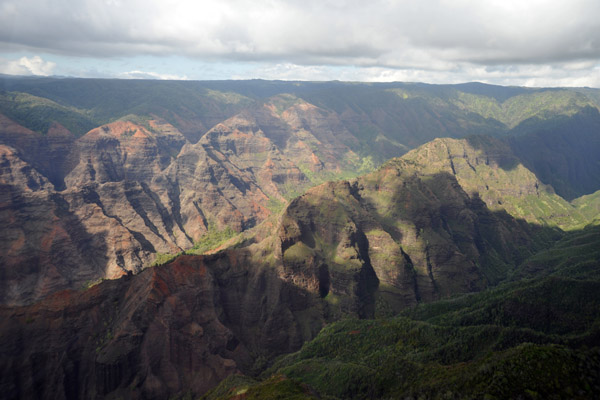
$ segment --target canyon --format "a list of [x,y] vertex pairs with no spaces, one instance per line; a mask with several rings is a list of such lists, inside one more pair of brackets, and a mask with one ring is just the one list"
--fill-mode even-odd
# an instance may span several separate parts
[[476,292],[488,293],[496,286],[546,269],[534,260],[582,231],[595,238],[599,204],[600,113],[593,97],[576,90],[506,88],[475,84],[457,85],[306,83],[255,81],[227,82],[173,82],[6,78],[0,102],[0,238],[1,390],[10,398],[158,398],[204,394],[231,376],[258,377],[281,355],[298,351],[332,323],[350,318],[385,320],[428,304]]

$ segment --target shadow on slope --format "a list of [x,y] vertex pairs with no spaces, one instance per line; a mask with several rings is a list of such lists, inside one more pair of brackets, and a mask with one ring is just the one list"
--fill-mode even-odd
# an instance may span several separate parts
[[6,237],[17,238],[12,241],[4,241],[0,247],[0,303],[16,305],[24,303],[24,299],[39,298],[62,288],[72,286],[77,282],[94,281],[99,276],[104,276],[104,269],[108,261],[106,256],[107,246],[103,236],[92,234],[70,208],[69,203],[59,194],[48,194],[41,192],[24,192],[22,188],[11,185],[0,185],[0,202],[4,205],[0,211],[0,219],[5,222],[2,228]]
[[[385,282],[388,300],[397,296],[405,306],[414,304],[414,281],[389,278],[409,272],[421,275],[421,283],[434,276],[444,276],[444,282],[438,280],[438,297],[420,297],[421,301],[482,289],[509,276],[523,259],[556,240],[559,231],[512,219],[506,212],[491,212],[480,199],[469,197],[450,173],[417,176],[390,163],[386,168],[351,182],[326,183],[292,201],[267,239],[273,247],[253,245],[208,256],[182,256],[165,265],[143,271],[139,275],[97,285],[86,292],[62,292],[29,307],[0,308],[5,323],[1,328],[0,386],[9,398],[39,397],[43,393],[53,397],[125,396],[135,398],[162,398],[188,391],[201,395],[231,373],[259,373],[275,355],[294,351],[316,336],[325,323],[350,316],[368,317],[389,312],[379,300]],[[537,354],[568,365],[568,372],[551,369],[552,378],[562,372],[558,385],[563,388],[585,387],[589,376],[581,373],[580,360],[593,363],[589,373],[597,371],[591,353],[547,344],[574,344],[553,337],[564,332],[498,325],[490,321],[468,328],[437,325],[401,318],[342,322],[326,328],[315,341],[304,345],[304,350],[275,365],[288,376],[296,376],[323,393],[343,397],[444,393],[440,391],[474,387],[473,398],[482,395],[481,383],[497,370],[505,375],[524,362],[527,380],[535,374]],[[495,396],[513,395],[501,380]],[[532,390],[544,394],[555,387],[537,385]],[[385,258],[388,247],[380,245],[384,239],[396,257]],[[539,343],[538,347],[510,347],[525,342]],[[323,283],[322,266],[328,270],[326,289]],[[350,307],[337,307],[344,295]],[[590,289],[591,308],[598,300]],[[410,386],[411,379],[420,377],[417,386]],[[331,333],[344,340],[331,341]],[[530,296],[535,301],[543,291]],[[403,303],[410,296],[412,303]]]
[[524,129],[525,133],[516,134],[506,140],[515,153],[528,169],[534,172],[539,179],[545,183],[552,185],[558,194],[568,200],[597,191],[600,187],[600,164],[597,159],[600,152],[600,113],[597,108],[587,107],[570,117],[560,117],[551,119],[547,121],[524,121],[523,126],[515,128],[515,133]]
[[[404,312],[399,317],[370,320],[346,320],[329,325],[312,341],[305,344],[299,352],[280,358],[263,376],[285,376],[298,385],[307,385],[321,395],[333,398],[516,398],[591,398],[600,395],[600,351],[597,346],[600,342],[600,286],[597,255],[589,254],[597,264],[585,274],[576,274],[577,279],[570,278],[570,266],[550,267],[554,277],[535,277],[505,284],[483,292],[417,306]],[[563,250],[561,262],[570,258],[568,249],[575,251],[583,245],[595,246],[599,239],[597,227],[569,234],[552,249]],[[232,398],[232,394],[253,388],[253,383],[225,380],[216,391],[208,394],[207,399]],[[270,385],[268,379],[261,385]]]
[[0,307],[3,322],[0,332],[0,384],[5,398],[93,398],[99,396],[159,399],[186,392],[203,393],[230,374],[242,372],[250,374],[275,355],[296,350],[305,342],[316,335],[325,322],[317,296],[279,278],[275,269],[259,263],[248,269],[252,256],[246,249],[210,256],[182,256],[166,265],[145,270],[139,274],[101,283],[86,291],[63,291],[28,307]]

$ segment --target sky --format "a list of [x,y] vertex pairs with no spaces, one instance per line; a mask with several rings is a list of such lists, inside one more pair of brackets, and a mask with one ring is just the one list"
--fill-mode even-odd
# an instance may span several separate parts
[[213,80],[218,79],[255,79],[364,81],[368,82],[393,81],[439,83],[481,82],[504,85],[533,86],[579,86],[600,87],[600,0],[346,0],[160,0],[0,0],[0,74],[116,78]]

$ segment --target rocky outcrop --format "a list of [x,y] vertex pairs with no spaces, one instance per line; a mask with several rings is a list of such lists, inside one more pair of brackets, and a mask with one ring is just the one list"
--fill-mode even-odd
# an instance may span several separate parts
[[344,142],[349,136],[334,115],[293,97],[281,108],[281,99],[275,97],[272,102],[255,106],[255,110],[241,113],[216,125],[196,143],[190,143],[180,131],[161,118],[145,119],[134,116],[95,128],[77,140],[62,126],[54,123],[44,136],[33,132],[4,117],[0,121],[0,142],[4,144],[1,182],[6,183],[4,217],[7,224],[0,241],[5,249],[0,267],[6,277],[0,284],[6,289],[0,299],[5,304],[22,304],[41,298],[54,291],[67,288],[78,288],[104,278],[115,278],[131,272],[136,273],[151,264],[157,253],[177,253],[189,248],[211,229],[231,228],[239,232],[253,227],[270,216],[273,204],[279,209],[289,199],[312,185],[338,173],[357,169],[359,159]]
[[24,192],[32,192],[52,189],[52,185],[45,176],[41,174],[35,169],[21,158],[21,156],[17,150],[6,145],[0,145],[0,184],[9,188],[9,186]]
[[[129,122],[119,122],[93,131],[78,141],[51,141],[53,137],[67,137],[66,133],[53,126],[45,137],[24,130],[15,132],[14,122],[0,135],[5,142],[14,142],[19,150],[3,147],[2,182],[4,186],[2,220],[6,224],[0,246],[4,247],[0,264],[4,279],[0,280],[2,302],[6,304],[19,304],[37,299],[57,290],[80,287],[103,278],[114,278],[130,272],[137,272],[150,263],[156,252],[172,252],[191,245],[191,241],[174,222],[167,195],[161,196],[151,189],[152,179],[166,167],[164,152],[172,151],[185,142],[180,133],[159,132],[158,122],[155,134]],[[21,155],[36,156],[27,152],[52,142],[55,146],[39,161],[24,162]],[[75,153],[80,157],[74,166],[71,158]],[[14,140],[18,133],[25,139]],[[63,160],[53,165],[52,159]]]
[[[502,277],[539,244],[533,240],[537,230],[502,213],[491,212],[480,199],[471,199],[450,173],[417,174],[409,168],[410,162],[398,159],[374,173],[355,180],[323,184],[292,201],[278,219],[272,218],[245,234],[246,241],[214,255],[177,257],[173,262],[112,281],[106,281],[84,291],[62,291],[30,306],[0,308],[0,317],[4,322],[0,328],[0,388],[7,398],[102,398],[107,397],[164,398],[185,393],[202,394],[227,376],[238,371],[248,374],[260,371],[276,355],[297,350],[306,341],[312,339],[326,323],[345,316],[366,317],[385,315],[415,304],[461,293],[480,290]],[[100,207],[88,193],[88,207]]]
[[[2,184],[0,217],[4,223],[0,245],[0,262],[2,273],[0,298],[3,304],[18,304],[45,296],[55,291],[70,287],[78,288],[102,278],[113,278],[121,276],[129,271],[137,272],[151,260],[150,255],[162,248],[153,246],[136,228],[141,225],[148,229],[132,206],[133,199],[145,195],[140,187],[129,187],[106,184],[98,187],[88,186],[78,190],[59,192],[41,189],[34,191],[24,189],[15,184]],[[98,192],[111,199],[113,203],[101,202]],[[122,221],[127,217],[137,217],[140,221],[132,219],[126,227]],[[47,187],[51,185],[38,175],[39,180]],[[18,163],[13,162],[10,169],[18,169]],[[163,251],[169,248],[164,240],[162,246]],[[29,186],[35,181],[31,178],[27,181]],[[132,201],[128,202],[127,193]]]
[[[9,124],[12,137],[24,136],[20,151],[4,145],[2,155],[3,209],[2,220],[6,222],[3,232],[1,264],[3,272],[1,301],[5,304],[23,304],[64,288],[79,288],[104,278],[115,278],[131,272],[137,273],[150,264],[157,253],[176,253],[188,248],[213,226],[220,230],[227,225],[238,231],[246,230],[265,220],[272,213],[267,206],[273,201],[285,202],[286,197],[311,185],[307,175],[314,169],[323,174],[346,170],[355,154],[338,139],[345,136],[334,116],[296,98],[284,98],[292,103],[282,108],[278,98],[251,114],[241,114],[215,126],[197,144],[191,144],[172,126],[161,120],[149,120],[145,127],[128,121],[120,121],[94,129],[73,144],[62,148],[66,158],[78,155],[78,164],[55,172],[66,188],[57,191],[48,177],[20,157],[23,152],[34,147],[35,139],[47,139]],[[307,280],[306,289],[328,295],[354,296],[358,291],[375,301],[373,290],[353,287],[352,277],[342,278],[354,262],[357,273],[375,276],[391,287],[403,286],[403,305],[433,299],[450,292],[476,289],[498,278],[476,272],[460,286],[440,288],[434,275],[433,257],[422,232],[432,221],[423,221],[417,228],[413,221],[424,217],[418,213],[402,216],[403,222],[392,230],[380,222],[363,222],[357,209],[336,225],[336,195],[319,194],[325,186],[311,193],[313,204],[333,209],[321,212],[323,227],[329,225],[336,236],[326,237],[327,245],[320,249],[305,241],[281,255],[290,268],[281,276],[290,281]],[[509,212],[530,222],[539,222],[542,217],[533,212],[516,214],[512,208],[524,210],[529,203],[517,203],[514,199],[540,198],[548,205],[561,200],[519,163],[508,148],[490,139],[475,141],[439,139],[405,155],[401,173],[379,172],[393,176],[400,174],[403,187],[410,185],[424,202],[431,201],[430,191],[422,193],[423,178],[408,179],[408,173],[435,176],[440,171],[454,176],[468,195],[453,208],[466,209],[476,207],[480,198],[493,210]],[[373,188],[360,190],[353,185],[352,194],[344,193],[347,200],[368,208],[364,203],[371,196],[376,205],[383,197],[367,193],[387,193],[386,201],[393,202],[388,189]],[[331,261],[342,266],[337,273],[344,283],[336,289],[330,276],[334,267],[323,267],[319,264]],[[476,265],[479,261],[463,249],[459,251],[463,261]],[[374,310],[365,311],[348,304],[342,308],[360,315],[371,315]],[[305,269],[305,257],[315,252],[312,268]],[[445,187],[451,184],[440,178],[432,181]],[[314,221],[302,228],[306,233],[314,229]],[[472,240],[477,229],[471,226],[468,238]],[[370,269],[377,265],[383,266],[373,275]],[[368,258],[371,268],[363,267]],[[380,244],[366,247],[365,242]],[[66,161],[58,166],[72,165]],[[431,203],[427,207],[442,207]]]
[[95,398],[116,397],[161,399],[179,393],[202,393],[214,386],[226,376],[239,371],[250,373],[258,356],[268,357],[297,349],[305,341],[315,336],[322,326],[323,319],[313,298],[302,290],[279,280],[273,269],[247,269],[248,256],[239,251],[215,256],[182,256],[169,265],[146,270],[135,276],[102,283],[84,292],[63,291],[33,306],[0,310],[4,322],[0,330],[0,372],[0,385],[4,398]]
[[479,197],[469,197],[451,173],[416,173],[409,160],[397,159],[376,172],[349,182],[329,183],[312,189],[292,202],[283,215],[279,233],[281,240],[282,278],[320,295],[330,302],[332,313],[372,317],[384,309],[396,311],[423,301],[431,301],[458,293],[477,291],[497,282],[541,244],[534,239],[539,230],[512,218],[504,212],[491,212]]
[[64,178],[74,167],[78,161],[78,156],[74,144],[76,139],[74,135],[58,123],[52,123],[47,133],[43,136],[20,125],[0,113],[0,143],[11,147],[19,153],[20,157],[48,179],[58,190],[65,187]]
[[553,188],[539,180],[533,172],[526,168],[508,145],[501,141],[487,136],[473,136],[466,139],[436,139],[404,155],[402,159],[411,163],[407,167],[422,173],[444,172],[454,175],[461,186],[472,198],[477,197],[481,198],[491,210],[507,212],[515,218],[523,219],[530,223],[549,226],[557,226],[563,229],[571,229],[585,225],[589,221],[575,207],[554,192]]
[[[311,186],[333,179],[347,178],[373,169],[373,159],[400,154],[433,134],[458,133],[459,120],[443,125],[438,114],[415,115],[422,99],[397,90],[370,90],[340,86],[336,94],[306,93],[315,105],[291,93],[252,100],[239,94],[206,90],[189,98],[200,110],[193,113],[185,104],[158,106],[159,100],[141,116],[131,114],[94,129],[77,139],[66,129],[70,116],[84,112],[73,108],[70,114],[56,114],[65,125],[53,121],[42,135],[0,115],[0,143],[7,146],[1,180],[11,187],[3,192],[7,228],[0,236],[4,252],[0,271],[12,278],[2,302],[23,305],[62,288],[77,288],[91,281],[137,272],[152,263],[158,253],[177,253],[189,248],[211,230],[230,228],[241,232],[256,226]],[[562,199],[520,163],[507,145],[493,139],[471,138],[467,140],[437,139],[406,155],[406,168],[431,174],[442,171],[454,176],[473,202],[480,197],[492,211],[503,211],[531,223],[557,226],[564,229],[586,225],[588,218]],[[47,250],[53,260],[66,259],[52,279],[47,277],[40,237],[56,230],[52,226],[63,226],[67,236]],[[25,213],[44,214],[39,223],[24,223]],[[92,260],[80,251],[93,248],[98,257]],[[342,241],[356,244],[359,239],[351,235]],[[129,105],[135,103],[133,95],[124,93]],[[388,105],[382,108],[373,106],[379,100]],[[96,100],[89,99],[85,107],[92,107]],[[408,127],[423,121],[416,131]],[[98,82],[87,82],[99,91]],[[590,119],[598,114],[591,111]]]
[[[481,116],[469,122],[464,114],[443,118],[451,108],[428,105],[427,89],[395,90],[393,86],[368,89],[334,84],[314,85],[311,103],[273,88],[258,88],[274,97],[240,98],[240,94],[212,91],[192,82],[189,86],[203,91],[186,90],[183,102],[161,83],[152,86],[157,92],[145,90],[149,103],[141,106],[138,92],[123,90],[119,81],[107,91],[102,81],[85,82],[91,93],[118,94],[127,110],[143,110],[143,115],[120,115],[112,101],[101,105],[89,94],[78,96],[48,88],[62,104],[85,99],[85,110],[75,110],[39,134],[0,115],[0,300],[0,390],[5,398],[156,398],[203,393],[229,374],[259,372],[274,355],[297,350],[328,322],[346,316],[359,317],[388,316],[410,305],[483,289],[504,279],[520,261],[555,238],[557,230],[536,226],[556,218],[564,204],[514,157],[508,147],[491,140],[436,140],[362,178],[323,184],[300,196],[309,186],[334,178],[356,176],[363,164],[359,151],[375,158],[394,156],[439,135],[459,136],[488,124]],[[219,253],[208,256],[181,256],[165,266],[146,268],[158,253],[180,253],[211,230],[227,227],[246,232]],[[107,122],[76,139],[66,128],[69,115],[89,113]],[[105,278],[120,278],[84,289]],[[163,102],[155,93],[169,94]],[[487,129],[498,133],[494,121]],[[256,85],[245,83],[248,94]]]

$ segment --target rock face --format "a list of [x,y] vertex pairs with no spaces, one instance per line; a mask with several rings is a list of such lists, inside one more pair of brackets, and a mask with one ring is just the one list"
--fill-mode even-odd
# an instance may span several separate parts
[[465,139],[436,139],[404,155],[402,159],[414,164],[411,168],[426,173],[444,172],[454,175],[461,186],[470,196],[479,196],[491,210],[507,212],[514,217],[534,224],[556,226],[565,229],[582,226],[589,222],[587,218],[579,212],[577,208],[555,193],[553,187],[545,184],[532,172],[526,168],[510,147],[502,141],[487,136],[475,136]]
[[[0,308],[0,388],[7,398],[101,398],[105,397],[162,398],[184,393],[201,394],[237,370],[247,374],[265,367],[260,362],[296,349],[316,335],[325,323],[344,316],[369,317],[384,315],[417,303],[482,289],[502,277],[537,245],[533,238],[538,231],[504,213],[491,212],[480,199],[469,197],[451,173],[416,173],[411,162],[400,159],[387,164],[378,171],[355,180],[323,184],[292,201],[277,219],[271,218],[246,234],[245,244],[210,256],[180,256],[169,264],[144,270],[136,275],[101,283],[85,291],[62,291],[30,306]],[[92,201],[88,205],[100,207]]]
[[[30,133],[26,143],[2,137],[17,148],[4,147],[3,168],[3,218],[8,228],[3,231],[1,265],[4,278],[1,282],[3,303],[16,304],[33,300],[64,288],[76,288],[101,278],[116,278],[130,271],[136,272],[149,263],[155,251],[171,251],[181,248],[173,236],[179,232],[171,227],[170,215],[159,196],[152,192],[142,178],[159,174],[161,166],[158,140],[142,127],[120,122],[93,131],[79,140],[55,142],[56,158],[61,160],[53,170],[51,161],[44,168],[44,161],[25,163],[20,157],[31,156],[30,150],[51,141],[52,131],[46,137]],[[78,163],[72,162],[73,154],[79,155]],[[161,139],[168,140],[168,135],[161,135]],[[49,177],[54,177],[52,184]]]
[[0,303],[21,304],[33,301],[60,289],[77,288],[103,278],[116,278],[131,271],[136,273],[151,263],[157,253],[176,253],[188,248],[211,229],[230,227],[238,231],[249,229],[270,216],[273,205],[279,208],[298,193],[329,176],[358,170],[359,158],[348,146],[351,136],[341,125],[336,116],[294,97],[275,98],[218,124],[193,145],[174,127],[161,119],[117,121],[94,129],[78,139],[55,123],[44,136],[33,132],[2,116],[0,120],[0,142],[2,146],[3,221],[7,227],[0,235],[0,266],[4,279],[0,279]]
[[0,143],[18,150],[20,157],[48,179],[51,183],[59,189],[64,188],[64,177],[77,164],[77,155],[74,151],[75,136],[58,123],[53,123],[44,137],[16,123],[0,113]]
[[292,202],[284,214],[279,231],[285,279],[320,295],[330,302],[332,313],[344,314],[351,313],[364,317],[371,317],[384,310],[397,311],[421,301],[430,301],[455,294],[480,290],[498,281],[541,244],[533,240],[539,230],[502,212],[492,212],[478,196],[469,197],[451,173],[418,173],[410,160],[398,159],[387,164],[378,171],[349,182],[330,183],[312,189]]
[[[17,116],[42,115],[48,109],[61,110],[60,118],[40,134],[0,114],[0,304],[0,388],[5,398],[167,398],[174,395],[201,394],[230,374],[259,372],[274,355],[295,351],[326,323],[345,316],[368,317],[390,315],[410,305],[483,289],[505,278],[523,259],[555,238],[556,230],[533,225],[574,215],[561,199],[518,162],[508,147],[492,139],[436,140],[360,178],[353,179],[373,158],[397,155],[440,134],[456,136],[484,127],[496,134],[503,127],[482,117],[467,122],[470,111],[455,115],[451,103],[431,107],[427,88],[341,88],[333,97],[313,91],[311,103],[273,88],[261,88],[270,95],[252,100],[237,93],[203,90],[202,94],[186,92],[183,102],[162,82],[150,87],[168,96],[162,103],[153,92],[148,105],[113,83],[110,90],[121,90],[122,99],[113,102],[99,82],[85,82],[91,93],[101,91],[110,104],[50,87],[55,102],[40,111],[34,98],[23,110],[6,108]],[[213,230],[227,227],[246,232],[221,253],[208,256],[181,256],[165,266],[146,269],[158,253],[179,253]],[[74,116],[89,124],[93,115],[99,126],[75,137],[66,127]],[[297,197],[309,187],[335,177],[352,180],[322,184]],[[84,289],[105,278],[119,278]],[[81,99],[85,111],[72,108]],[[141,115],[118,114],[139,110]]]
[[248,260],[243,252],[213,256],[182,256],[169,265],[146,270],[135,276],[102,283],[85,292],[60,292],[33,306],[0,310],[3,320],[0,349],[2,355],[0,384],[4,398],[99,398],[124,396],[128,398],[166,398],[173,394],[182,392],[203,393],[228,375],[241,370],[249,372],[256,357],[262,354],[269,356],[294,350],[321,330],[323,320],[318,312],[310,313],[315,308],[315,300],[302,290],[278,279],[274,271],[269,269],[246,269]]
[[[0,275],[1,303],[26,304],[59,289],[79,287],[92,281],[138,271],[152,263],[158,253],[177,253],[189,248],[207,233],[229,227],[240,232],[254,227],[310,187],[334,179],[348,179],[373,170],[375,165],[439,136],[461,137],[470,133],[513,134],[507,142],[539,180],[519,163],[516,168],[495,163],[494,157],[507,150],[507,145],[444,141],[425,146],[413,159],[423,168],[439,168],[454,175],[470,197],[474,190],[492,210],[504,210],[531,223],[553,224],[565,229],[585,224],[587,220],[541,182],[553,183],[564,196],[597,190],[596,160],[598,109],[586,95],[566,90],[556,91],[493,87],[484,85],[435,86],[393,83],[378,85],[331,83],[253,82],[132,82],[101,80],[3,80],[6,91],[0,95],[0,145],[7,147],[2,179],[6,184],[1,222],[9,228],[0,232]],[[50,259],[71,265],[47,276],[50,270],[41,263]],[[26,222],[25,211],[42,216],[38,223]],[[582,140],[564,140],[574,129]],[[54,243],[44,251],[41,236]],[[544,123],[548,123],[563,122],[549,131]],[[52,233],[65,231],[60,240]],[[428,151],[438,158],[422,157]],[[577,181],[577,187],[560,184]],[[555,169],[559,178],[551,180]],[[91,250],[97,259],[88,258]]]
[[[4,118],[2,139],[13,146],[2,146],[2,208],[0,215],[5,224],[0,243],[0,265],[2,272],[0,301],[5,304],[24,304],[64,288],[79,288],[103,278],[115,278],[131,272],[136,273],[151,263],[157,253],[175,253],[188,248],[212,227],[221,228],[228,226],[240,231],[253,227],[270,216],[272,204],[284,204],[286,199],[312,184],[320,176],[358,169],[356,156],[345,143],[351,141],[334,115],[293,97],[280,96],[250,113],[242,113],[215,126],[195,144],[189,143],[176,128],[162,120],[149,120],[144,126],[128,121],[120,121],[97,128],[77,140],[62,140],[69,135],[55,125],[47,136],[40,136]],[[466,140],[438,139],[406,155],[403,170],[434,176],[440,171],[454,176],[467,194],[461,208],[477,207],[475,193],[494,211],[506,210],[514,216],[535,223],[557,220],[576,221],[574,207],[562,200],[519,163],[507,146],[488,138]],[[421,235],[425,222],[405,233],[399,226],[396,233],[376,233],[368,237],[369,230],[388,232],[377,224],[362,230],[366,239],[386,242],[381,254],[369,257],[398,258],[407,262],[406,272],[396,277],[408,285],[424,286],[414,290],[407,304],[420,298],[431,299],[454,290],[467,291],[470,284],[479,289],[485,280],[467,279],[461,288],[434,289],[429,273],[432,264]],[[36,161],[29,153],[53,142],[53,163],[42,157]],[[347,238],[338,238],[328,245],[359,246],[360,239],[349,232]],[[397,231],[407,240],[400,255],[390,256],[395,251]],[[420,245],[420,255],[413,257],[404,249]],[[422,218],[417,213],[404,219]],[[448,186],[444,179],[433,183]],[[325,197],[321,203],[331,202],[333,198]],[[413,276],[410,267],[421,273]],[[337,264],[349,261],[342,257]],[[374,187],[367,191],[382,192]]]

